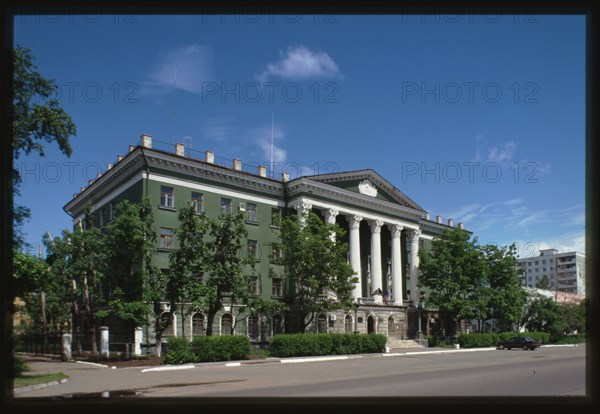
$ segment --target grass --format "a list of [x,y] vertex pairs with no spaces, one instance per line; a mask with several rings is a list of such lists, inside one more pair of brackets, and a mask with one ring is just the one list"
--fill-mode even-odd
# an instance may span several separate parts
[[55,381],[59,381],[63,379],[68,378],[68,376],[61,372],[57,373],[47,374],[31,375],[27,375],[19,376],[14,379],[14,388],[22,387],[27,386],[50,382]]

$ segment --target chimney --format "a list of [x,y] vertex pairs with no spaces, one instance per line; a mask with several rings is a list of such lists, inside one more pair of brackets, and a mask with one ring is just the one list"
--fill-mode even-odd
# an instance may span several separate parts
[[78,195],[78,193],[73,193],[73,199],[75,199]]
[[208,151],[205,151],[205,161],[208,163],[214,164],[214,152],[210,151],[206,150]]
[[458,228],[462,230],[464,229],[464,224],[463,222],[459,222],[458,224]]
[[181,156],[185,156],[185,149],[184,145],[180,143],[176,143],[176,155]]
[[85,186],[81,186],[80,188],[80,192],[82,192],[87,188]]
[[288,182],[289,180],[289,173],[286,171],[282,173],[282,181],[284,182]]
[[117,156],[117,162],[121,161],[124,157],[120,154]]
[[436,217],[436,223],[437,223],[441,224],[442,222],[442,216],[438,215]]
[[260,177],[266,177],[266,167],[261,165],[259,165],[258,168],[258,173]]
[[429,220],[428,221],[430,220],[430,215],[431,214],[427,213],[425,215],[425,220]]
[[152,147],[152,138],[150,135],[146,134],[142,134],[140,137],[140,142],[142,147],[151,149]]
[[450,217],[447,221],[447,225],[451,227],[453,227],[453,221]]
[[113,164],[109,164],[111,163],[107,164],[107,171],[113,168]]
[[93,179],[89,179],[88,181],[88,185],[90,185],[95,181]]
[[129,145],[128,152],[132,152],[135,148],[135,146],[133,145]]
[[97,178],[101,178],[102,174],[102,172],[98,172],[97,174]]
[[236,158],[234,159],[233,160],[233,169],[241,172],[242,166],[241,160],[240,160]]

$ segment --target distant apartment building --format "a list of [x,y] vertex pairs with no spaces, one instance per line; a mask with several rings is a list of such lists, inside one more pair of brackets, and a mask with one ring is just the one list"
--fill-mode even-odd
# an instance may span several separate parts
[[547,289],[581,295],[585,295],[585,255],[578,252],[570,252],[560,253],[555,249],[546,249],[540,251],[539,256],[530,257],[517,259],[517,267],[520,271],[520,276],[522,285],[532,288],[541,287],[540,284],[544,285],[544,280],[547,280]]

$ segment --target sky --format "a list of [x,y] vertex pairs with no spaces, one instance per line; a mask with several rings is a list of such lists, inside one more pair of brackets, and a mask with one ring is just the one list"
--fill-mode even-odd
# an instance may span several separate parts
[[239,157],[245,165],[265,164],[278,178],[285,169],[292,177],[372,168],[432,215],[460,222],[482,243],[516,244],[521,258],[536,255],[544,248],[585,252],[585,128],[585,17],[553,15],[285,15],[251,14],[242,9],[238,15],[110,15],[108,10],[82,16],[66,9],[64,15],[15,16],[14,43],[32,49],[40,72],[59,86],[57,97],[78,128],[71,140],[73,154],[69,159],[52,144],[46,144],[46,157],[22,156],[14,162],[24,181],[17,202],[31,207],[32,217],[23,229],[35,252],[46,230],[54,237],[72,224],[62,207],[84,186],[145,133],[166,144],[183,143],[196,151],[213,150],[219,162]]

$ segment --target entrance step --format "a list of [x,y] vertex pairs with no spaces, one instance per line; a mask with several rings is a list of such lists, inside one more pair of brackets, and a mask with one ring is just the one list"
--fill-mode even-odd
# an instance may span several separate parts
[[393,349],[416,348],[425,348],[425,347],[415,340],[409,339],[398,339],[388,338],[387,345],[389,349]]

